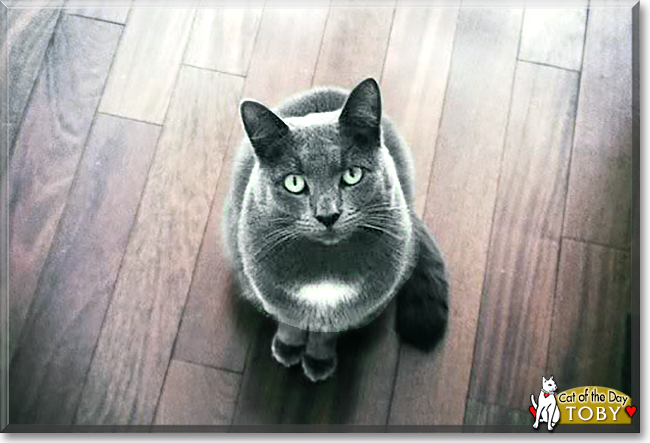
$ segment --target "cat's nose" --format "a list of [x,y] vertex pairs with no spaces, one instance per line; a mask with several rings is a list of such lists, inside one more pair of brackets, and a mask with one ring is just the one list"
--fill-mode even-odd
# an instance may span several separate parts
[[328,228],[329,228],[334,225],[335,222],[339,219],[340,215],[340,213],[331,213],[333,214],[321,215],[316,216],[316,219],[321,223]]

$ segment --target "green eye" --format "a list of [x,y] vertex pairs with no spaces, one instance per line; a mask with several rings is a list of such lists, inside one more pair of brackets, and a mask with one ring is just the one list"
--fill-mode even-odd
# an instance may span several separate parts
[[343,174],[342,178],[345,184],[351,186],[357,184],[361,179],[363,175],[363,170],[359,167],[353,167],[346,170]]
[[303,177],[299,175],[291,174],[285,177],[284,184],[285,188],[290,192],[295,194],[299,194],[304,190],[305,186],[305,181]]

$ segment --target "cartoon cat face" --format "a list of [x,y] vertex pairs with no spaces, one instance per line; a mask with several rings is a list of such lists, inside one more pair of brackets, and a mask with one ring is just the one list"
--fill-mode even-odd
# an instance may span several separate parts
[[395,210],[390,191],[398,184],[394,163],[381,141],[381,102],[378,84],[373,80],[365,80],[350,93],[343,110],[282,119],[260,103],[245,100],[241,106],[241,113],[246,131],[258,161],[255,176],[255,197],[259,206],[266,208],[263,223],[284,223],[291,232],[325,244],[337,244],[359,229],[372,229],[399,235],[399,220],[393,220]]
[[548,380],[544,376],[542,382],[543,389],[547,392],[555,392],[557,388],[557,386],[554,380],[552,375]]

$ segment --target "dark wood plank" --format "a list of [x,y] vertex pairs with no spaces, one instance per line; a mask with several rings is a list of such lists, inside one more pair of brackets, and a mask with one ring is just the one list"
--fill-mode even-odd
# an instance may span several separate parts
[[43,68],[35,85],[20,132],[17,137],[9,171],[11,277],[10,286],[10,336],[13,341],[18,338],[52,240],[82,152],[121,32],[120,26],[73,16],[63,16],[46,57]]
[[[440,248],[446,259],[450,275],[450,323],[445,340],[435,352],[424,354],[406,346],[402,346],[390,418],[390,424],[462,424],[470,376],[473,349],[492,219],[496,197],[500,161],[503,148],[522,17],[522,9],[501,9],[461,8],[457,27],[449,81],[437,144],[424,218],[425,222],[438,239]],[[490,68],[476,69],[477,65]]]
[[195,11],[191,9],[135,8],[131,12],[129,22],[126,28],[107,83],[100,107],[100,111],[120,116],[161,124],[167,110],[183,56],[183,52],[186,47]]
[[34,84],[38,75],[47,48],[50,42],[60,11],[56,8],[63,5],[63,0],[52,0],[44,8],[10,9],[7,14],[8,20],[8,32],[7,36],[8,48],[8,114],[8,119],[1,120],[8,123],[9,144],[10,150],[18,130]]
[[[234,125],[223,169],[220,177],[198,263],[174,354],[175,358],[240,372],[243,371],[249,344],[254,335],[260,314],[256,311],[251,313],[247,302],[239,303],[231,290],[231,276],[229,266],[223,253],[224,247],[221,241],[221,218],[224,201],[231,183],[231,166],[243,135],[241,122],[237,120]],[[251,68],[244,87],[243,96],[267,103],[272,103],[309,87],[319,49],[327,15],[327,9],[273,9],[264,10],[257,46],[252,57]],[[270,77],[268,72],[278,72]]]
[[579,104],[564,228],[564,236],[627,249],[630,240],[632,185],[631,161],[632,157],[632,9],[623,7],[619,8],[595,8],[590,10],[587,34]]
[[189,67],[182,67],[135,222],[82,395],[75,421],[81,424],[148,424],[152,422],[190,285],[230,129],[237,114],[237,106],[243,82],[241,78]]
[[631,306],[630,258],[628,253],[606,247],[563,239],[557,290],[555,299],[547,368],[546,373],[553,374],[560,388],[589,385],[609,387],[620,390],[624,389],[631,374],[623,375],[625,345],[627,340],[626,318]]
[[[320,385],[315,385],[306,379],[299,368],[288,370],[276,363],[271,356],[270,347],[275,325],[271,322],[264,322],[260,332],[252,346],[246,365],[239,401],[233,424],[349,424],[386,425],[398,356],[398,340],[393,328],[394,311],[392,305],[383,315],[363,330],[352,332],[341,340],[338,347],[340,365],[333,379]],[[349,34],[352,24],[378,28],[369,32],[376,44],[385,45],[388,39],[392,10],[388,8],[348,10],[344,8],[332,7],[318,64],[316,68],[314,83],[319,83],[319,79],[332,79],[326,83],[349,80],[370,67],[376,67],[380,72],[385,52],[374,49],[368,51],[371,40],[361,37],[343,42],[338,34]],[[366,55],[356,58],[351,55],[362,53]]]
[[562,8],[540,8],[530,7],[525,10],[519,59],[542,63],[579,71],[581,67],[584,40],[585,34],[588,0],[580,0]]
[[351,88],[360,81],[368,77],[380,78],[394,12],[394,8],[387,5],[394,5],[394,1],[386,2],[386,7],[376,7],[366,8],[357,6],[349,7],[351,1],[341,1],[333,0],[331,7],[316,71],[314,79],[314,85],[333,85]]
[[[0,238],[8,239],[8,199],[7,192],[8,144],[8,131],[7,120],[8,110],[7,57],[8,51],[7,44],[2,44],[0,48],[0,182]],[[8,393],[8,373],[10,357],[9,348],[9,338],[7,332],[9,328],[9,320],[7,315],[1,315],[0,320],[0,330],[5,331],[0,337],[0,361],[5,363],[0,366],[0,392]],[[0,246],[0,312],[9,312],[8,289],[8,257],[9,253],[7,241],[1,241]],[[4,429],[8,423],[9,409],[7,396],[3,396],[0,402],[0,428]],[[8,8],[0,8],[0,35],[6,36],[8,32]]]
[[169,370],[156,415],[154,424],[161,425],[230,425],[233,413],[241,376],[233,373],[179,361],[173,359],[170,364]]
[[[470,399],[467,403],[467,407],[465,417],[465,424],[479,429],[470,429],[474,432],[483,432],[491,430],[487,425],[508,425],[513,426],[510,432],[534,432],[532,426],[534,418],[526,408],[518,409],[514,409],[499,405],[478,402]],[[507,431],[507,428],[499,428],[501,432]]]
[[457,2],[445,8],[412,8],[397,6],[381,82],[384,107],[387,114],[394,120],[401,135],[412,148],[415,170],[415,209],[418,216],[423,214],[426,199],[445,92],[446,88],[458,15]]
[[99,115],[94,125],[81,163],[47,261],[44,266],[11,368],[11,386],[16,395],[11,396],[11,423],[34,423],[67,424],[71,423],[114,285],[159,133],[159,127],[109,116]]
[[256,38],[262,12],[262,8],[254,8],[244,2],[239,8],[199,9],[197,13],[186,52],[184,62],[190,65],[241,75],[246,75]]
[[579,84],[578,73],[519,61],[517,68],[491,238],[491,243],[485,275],[469,396],[476,401],[525,409],[529,403],[529,394],[536,392],[546,365],[546,353],[539,350],[548,348],[560,240]]
[[71,14],[108,21],[120,24],[125,24],[128,16],[130,1],[122,1],[119,2],[128,6],[113,6],[107,7],[108,3],[102,6],[90,6],[89,2],[81,0],[67,0],[65,12]]

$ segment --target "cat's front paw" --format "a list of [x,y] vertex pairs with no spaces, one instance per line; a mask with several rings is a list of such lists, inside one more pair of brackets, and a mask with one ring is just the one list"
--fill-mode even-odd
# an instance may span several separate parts
[[305,347],[304,345],[295,346],[286,344],[279,339],[276,334],[273,339],[271,348],[274,359],[285,367],[291,367],[301,362]]
[[302,365],[304,374],[313,382],[323,381],[329,378],[335,371],[337,364],[337,360],[336,356],[326,359],[320,359],[312,357],[308,355],[304,355],[302,359]]
[[533,426],[534,429],[537,429],[538,427],[538,423],[534,423]]

